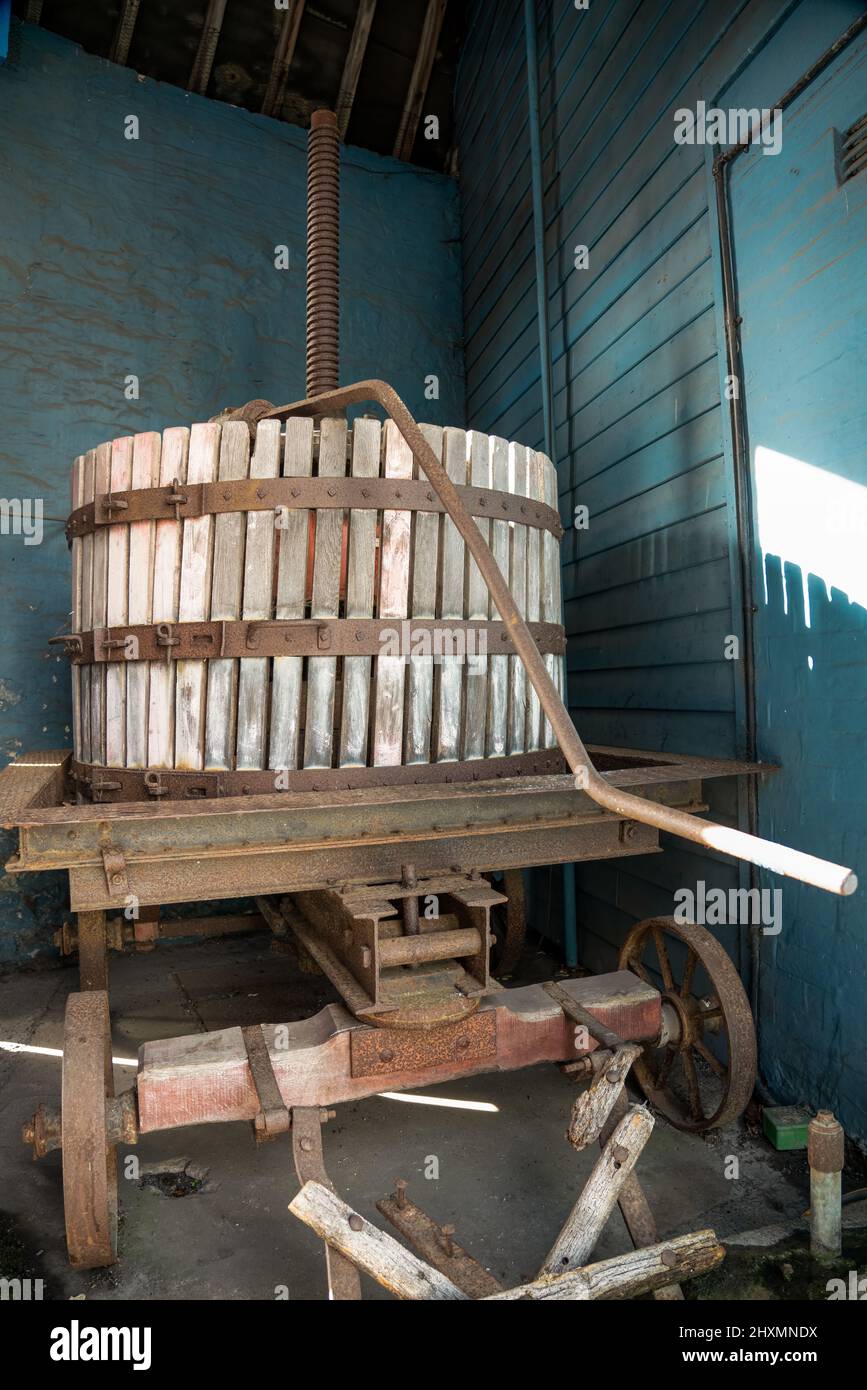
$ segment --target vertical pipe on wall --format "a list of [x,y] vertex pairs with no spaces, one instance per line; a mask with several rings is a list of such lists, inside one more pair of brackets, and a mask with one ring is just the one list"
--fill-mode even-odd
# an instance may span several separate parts
[[[524,0],[525,43],[527,68],[534,250],[540,373],[545,452],[555,465],[552,380],[544,235],[545,230],[542,167],[541,134],[535,6],[535,0]],[[564,946],[566,964],[571,967],[577,966],[576,880],[574,863],[563,864],[563,900]]]

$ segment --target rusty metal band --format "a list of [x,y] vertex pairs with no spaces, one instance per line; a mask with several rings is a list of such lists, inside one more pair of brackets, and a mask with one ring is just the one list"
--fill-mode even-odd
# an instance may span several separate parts
[[70,767],[71,780],[88,800],[107,803],[155,799],[182,800],[230,797],[279,792],[354,790],[376,787],[458,783],[525,776],[559,775],[567,770],[560,750],[554,749],[497,758],[385,767],[351,767],[324,769],[184,771],[172,769],[135,769],[110,767],[73,761]]
[[[390,510],[444,513],[446,509],[433,487],[424,479],[309,477],[286,476],[268,479],[252,478],[203,483],[178,484],[103,493],[95,501],[73,510],[66,523],[67,541],[90,535],[104,526],[154,520],[183,520],[234,512],[275,511],[275,526],[279,526],[279,510]],[[543,502],[499,490],[460,485],[456,492],[474,517],[514,522],[551,532],[559,541],[564,531],[557,511]]]
[[[447,619],[293,619],[243,620],[117,625],[71,634],[51,641],[62,645],[75,666],[106,663],[287,656],[390,656],[481,659],[490,656],[515,654],[516,648],[505,623],[499,621]],[[561,655],[565,652],[565,629],[558,624],[530,623],[530,628],[540,652]]]

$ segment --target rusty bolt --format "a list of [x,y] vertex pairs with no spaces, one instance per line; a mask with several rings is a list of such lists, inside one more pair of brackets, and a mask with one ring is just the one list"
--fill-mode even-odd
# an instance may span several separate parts
[[397,1179],[395,1183],[395,1198],[397,1206],[402,1210],[407,1206],[406,1191],[408,1185],[405,1179]]
[[305,1137],[300,1140],[300,1147],[303,1152],[310,1152],[313,1148],[313,1142],[309,1137]]
[[361,954],[362,960],[362,964],[364,968],[369,968],[371,964],[371,952],[368,947],[364,947]]
[[446,1224],[442,1226],[440,1234],[441,1238],[440,1242],[447,1256],[450,1258],[454,1256],[454,1246],[453,1237],[455,1233],[455,1226]]
[[363,1228],[363,1219],[358,1214],[354,1213],[348,1218],[350,1229],[356,1232],[360,1232]]
[[618,1164],[622,1164],[626,1162],[630,1155],[628,1149],[621,1145],[616,1145],[612,1151],[612,1157]]
[[677,1257],[674,1251],[667,1249],[662,1252],[660,1257],[663,1264],[670,1269],[677,1265]]
[[336,1111],[333,1109],[326,1109],[324,1108],[320,1110],[320,1123],[325,1123],[336,1118]]
[[379,1058],[385,1063],[389,1063],[394,1060],[394,1053],[392,1049],[388,1048],[383,1048],[379,1050]]

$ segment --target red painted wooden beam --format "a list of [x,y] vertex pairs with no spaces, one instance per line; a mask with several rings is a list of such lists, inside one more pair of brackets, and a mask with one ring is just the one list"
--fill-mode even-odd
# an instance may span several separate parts
[[[282,1025],[264,1025],[263,1029],[283,1101],[288,1106],[326,1106],[387,1091],[421,1087],[472,1074],[515,1070],[540,1063],[573,1060],[596,1047],[592,1040],[576,1037],[576,1026],[539,984],[487,995],[477,1014],[465,1023],[455,1025],[437,1064],[416,1065],[421,1037],[406,1030],[371,1028],[356,1021],[341,1004],[330,1005],[308,1020]],[[141,1048],[137,1088],[141,1133],[193,1124],[253,1120],[259,1107],[240,1027],[147,1043]],[[650,1040],[660,1033],[661,1003],[658,992],[627,971],[560,982],[576,1002],[625,1040]]]

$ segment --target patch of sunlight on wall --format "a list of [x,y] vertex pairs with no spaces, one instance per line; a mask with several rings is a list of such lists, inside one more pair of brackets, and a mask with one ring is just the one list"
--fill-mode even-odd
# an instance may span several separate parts
[[766,603],[768,599],[765,563],[767,556],[778,556],[784,565],[790,563],[800,566],[807,626],[811,626],[807,576],[814,575],[824,583],[829,600],[832,587],[844,592],[851,601],[867,607],[867,488],[821,468],[759,445],[755,452],[756,507],[758,522],[758,538],[763,558],[763,577]]

